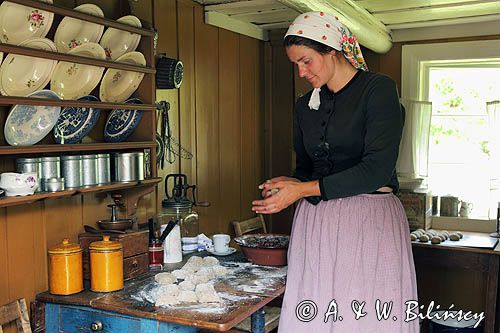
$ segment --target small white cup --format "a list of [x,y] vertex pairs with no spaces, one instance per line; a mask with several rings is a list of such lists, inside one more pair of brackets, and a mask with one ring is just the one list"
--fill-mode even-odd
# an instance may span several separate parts
[[229,251],[229,248],[230,236],[226,234],[216,234],[212,236],[213,241],[214,251],[216,253],[225,253]]

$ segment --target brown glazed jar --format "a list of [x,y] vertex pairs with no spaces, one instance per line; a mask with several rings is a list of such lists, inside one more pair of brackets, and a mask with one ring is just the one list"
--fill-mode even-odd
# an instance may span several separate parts
[[49,292],[58,295],[68,295],[77,293],[83,290],[82,255],[82,248],[77,244],[70,244],[69,239],[65,238],[61,243],[48,249],[49,263]]

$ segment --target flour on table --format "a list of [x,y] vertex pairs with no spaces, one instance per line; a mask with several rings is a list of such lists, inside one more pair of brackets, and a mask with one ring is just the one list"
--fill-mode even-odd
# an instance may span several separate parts
[[229,271],[226,267],[218,265],[217,266],[213,266],[212,269],[213,272],[217,277],[226,275],[230,272]]
[[180,303],[178,297],[168,293],[161,293],[157,299],[156,298],[155,306],[160,306],[175,305]]
[[177,278],[172,274],[171,273],[163,272],[164,273],[159,273],[155,275],[155,281],[159,283],[160,284],[172,284],[176,282],[177,282]]

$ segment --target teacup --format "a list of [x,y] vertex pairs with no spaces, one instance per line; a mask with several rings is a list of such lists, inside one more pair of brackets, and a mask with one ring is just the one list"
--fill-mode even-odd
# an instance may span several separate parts
[[230,250],[229,249],[230,236],[226,234],[216,234],[212,236],[213,242],[213,248],[215,253],[226,253]]
[[2,173],[0,176],[0,188],[5,190],[5,196],[21,196],[32,195],[38,187],[39,184],[36,173],[12,173]]

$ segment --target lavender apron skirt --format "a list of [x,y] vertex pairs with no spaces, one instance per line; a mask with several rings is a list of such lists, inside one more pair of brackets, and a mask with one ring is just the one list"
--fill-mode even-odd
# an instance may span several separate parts
[[377,332],[418,333],[418,319],[410,320],[416,316],[418,306],[414,306],[417,299],[416,279],[407,219],[403,208],[398,198],[392,193],[386,194],[364,194],[346,198],[323,201],[315,206],[303,199],[299,204],[295,214],[288,255],[288,272],[286,288],[279,326],[279,333],[324,333],[331,332],[354,333]]

